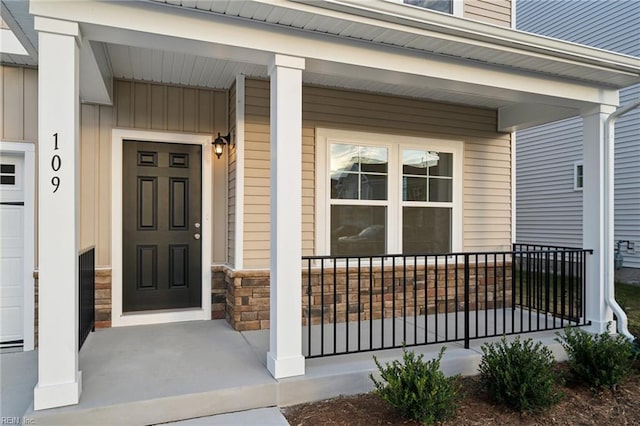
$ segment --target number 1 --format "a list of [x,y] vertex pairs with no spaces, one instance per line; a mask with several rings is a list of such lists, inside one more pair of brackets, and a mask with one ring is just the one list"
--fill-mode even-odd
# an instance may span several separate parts
[[58,133],[54,133],[54,150],[58,150]]

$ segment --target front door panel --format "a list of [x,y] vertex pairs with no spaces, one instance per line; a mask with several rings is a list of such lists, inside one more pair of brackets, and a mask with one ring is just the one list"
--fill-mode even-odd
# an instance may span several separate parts
[[201,257],[201,146],[191,145],[127,141],[123,144],[123,312],[200,307],[202,290]]

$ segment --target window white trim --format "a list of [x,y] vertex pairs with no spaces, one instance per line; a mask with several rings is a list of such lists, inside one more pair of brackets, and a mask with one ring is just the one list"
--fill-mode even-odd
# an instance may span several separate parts
[[[387,254],[397,254],[402,252],[402,206],[412,204],[402,200],[402,171],[400,150],[408,148],[423,149],[453,153],[453,191],[451,203],[439,203],[429,202],[430,206],[452,207],[451,252],[461,252],[463,245],[463,141],[435,139],[320,128],[316,128],[316,210],[315,249],[316,255],[328,255],[330,251],[330,210],[332,204],[356,204],[351,200],[330,200],[329,174],[330,148],[331,142],[347,143],[356,145],[383,146],[388,148],[388,201],[366,200],[367,205],[387,205]],[[416,205],[422,206],[425,204],[417,201]]]
[[24,205],[23,214],[23,335],[23,351],[29,351],[34,350],[35,340],[35,285],[33,276],[35,268],[35,244],[36,240],[35,229],[35,179],[36,173],[35,144],[31,143],[0,141],[0,152],[24,155],[24,164],[22,180],[23,184]]
[[[581,161],[576,161],[573,165],[573,187],[574,191],[582,191],[584,186],[584,169],[583,162]],[[578,177],[579,175],[579,169],[582,168],[582,185],[579,185]]]
[[[211,135],[201,135],[120,129],[113,129],[112,134],[112,179],[111,196],[112,212],[111,216],[112,232],[112,246],[111,250],[112,272],[112,327],[211,319],[211,277],[212,231],[211,215],[212,205],[212,183],[213,169]],[[123,271],[122,262],[122,218],[123,196],[122,190],[123,156],[123,142],[126,138],[143,141],[201,145],[202,149],[202,264],[201,268],[202,278],[202,304],[200,308],[156,311],[124,314],[122,304],[122,275]]]
[[[451,15],[459,17],[463,17],[463,6],[464,0],[449,0],[452,4],[452,10]],[[414,5],[404,3],[404,0],[383,0],[391,3],[395,3],[402,4],[405,6],[414,8],[422,10],[427,10],[440,13],[449,14],[449,13],[431,9]]]

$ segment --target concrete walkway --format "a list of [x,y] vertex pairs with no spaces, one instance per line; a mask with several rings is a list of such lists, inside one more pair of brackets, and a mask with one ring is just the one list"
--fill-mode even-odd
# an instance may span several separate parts
[[[373,388],[368,374],[377,372],[371,355],[386,363],[401,357],[401,349],[395,349],[306,360],[306,375],[280,380],[274,380],[265,367],[269,336],[268,331],[236,332],[223,320],[115,328],[98,330],[90,335],[80,353],[79,364],[83,374],[83,392],[78,405],[34,412],[32,405],[32,389],[36,382],[37,357],[34,352],[1,355],[2,377],[2,415],[21,416],[31,419],[38,425],[149,425],[189,420],[186,424],[286,424],[277,408],[331,397],[367,392]],[[469,350],[463,348],[462,343],[448,343],[441,367],[446,374],[476,375],[481,356],[480,347],[485,340],[473,340]],[[554,332],[542,332],[528,335],[544,342],[561,358],[565,355],[554,339]],[[416,353],[423,353],[426,359],[435,357],[442,344],[412,347]]]

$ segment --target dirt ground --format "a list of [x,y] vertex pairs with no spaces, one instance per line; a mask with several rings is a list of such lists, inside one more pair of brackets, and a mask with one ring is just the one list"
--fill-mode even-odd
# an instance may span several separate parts
[[[480,389],[478,376],[462,378],[462,391],[465,395],[458,409],[457,416],[444,425],[610,425],[640,425],[640,373],[636,370],[635,374],[614,392],[608,390],[597,393],[569,381],[561,388],[565,396],[561,402],[546,412],[523,415],[503,407],[494,405]],[[419,425],[420,423],[404,419],[397,415],[389,405],[374,394],[370,393],[327,400],[284,408],[282,412],[292,426],[317,425]],[[558,370],[565,370],[565,366],[560,365]]]

